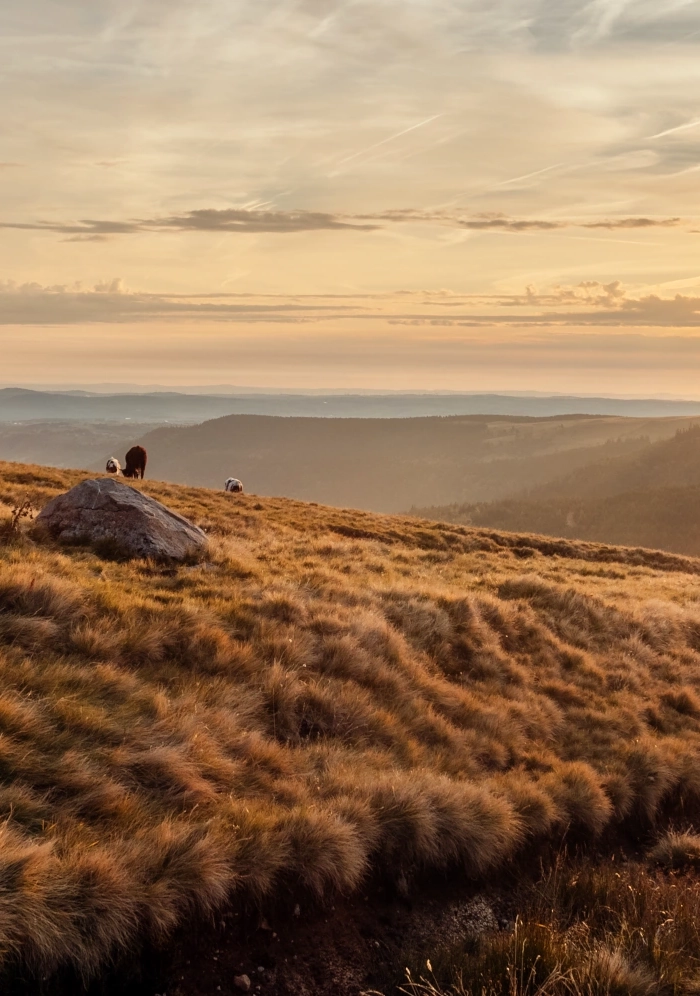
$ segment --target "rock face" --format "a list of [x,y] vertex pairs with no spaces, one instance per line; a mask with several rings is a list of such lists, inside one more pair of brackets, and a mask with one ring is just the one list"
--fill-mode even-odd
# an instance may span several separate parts
[[83,542],[105,546],[129,557],[146,557],[162,560],[182,560],[200,556],[207,548],[207,538],[205,533],[186,519],[152,498],[122,482],[111,478],[100,478],[85,481],[49,502],[36,519],[37,526],[47,530],[50,535],[62,542]]

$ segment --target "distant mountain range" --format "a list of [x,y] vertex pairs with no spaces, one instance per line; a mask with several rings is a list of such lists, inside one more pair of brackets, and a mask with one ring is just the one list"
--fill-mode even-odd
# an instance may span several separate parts
[[168,392],[103,394],[84,391],[49,392],[17,388],[0,388],[0,422],[47,420],[96,422],[101,421],[123,421],[190,424],[232,414],[350,418],[398,418],[465,415],[512,415],[542,417],[566,414],[613,415],[643,418],[700,415],[700,402],[683,400],[493,394],[423,394],[417,393],[357,394],[279,393],[260,394],[244,393],[227,395]]

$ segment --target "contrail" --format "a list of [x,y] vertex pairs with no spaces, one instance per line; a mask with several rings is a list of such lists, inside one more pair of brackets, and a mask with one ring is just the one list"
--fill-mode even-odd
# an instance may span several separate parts
[[[560,163],[520,176],[503,181],[478,190],[470,190],[462,192],[456,197],[450,200],[433,206],[437,210],[448,207],[452,207],[456,205],[465,198],[476,193],[481,193],[490,191],[526,179],[540,175],[559,168],[564,168],[564,164]],[[566,168],[569,170],[580,168],[577,166]]]
[[345,157],[336,163],[336,167],[342,165],[378,148],[428,124],[445,115],[440,113],[426,119],[384,139],[364,149]]
[[671,173],[663,174],[660,178],[673,178],[696,172],[700,169],[700,164],[699,164]]
[[583,241],[590,241],[631,245],[652,246],[658,247],[667,245],[665,243],[651,242],[644,242],[640,240],[635,240],[612,238],[607,238],[588,236],[578,236],[561,234],[556,232],[551,233],[565,239]]
[[700,118],[699,118],[665,130],[659,133],[647,137],[648,140],[657,139],[677,132],[691,129],[700,126]]
[[536,171],[500,182],[493,186],[498,187],[503,186],[540,175],[564,166],[564,164],[560,163]]

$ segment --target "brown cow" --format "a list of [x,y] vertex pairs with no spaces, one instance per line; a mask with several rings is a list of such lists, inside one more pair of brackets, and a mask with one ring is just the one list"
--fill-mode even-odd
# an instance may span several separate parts
[[147,454],[145,449],[141,445],[136,445],[129,449],[125,457],[125,465],[123,471],[124,478],[144,478],[147,459]]

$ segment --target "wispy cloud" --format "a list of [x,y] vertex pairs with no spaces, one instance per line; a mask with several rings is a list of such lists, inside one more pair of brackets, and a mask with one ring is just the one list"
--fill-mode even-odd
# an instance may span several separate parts
[[453,212],[412,209],[398,209],[366,214],[335,214],[302,210],[291,211],[232,208],[228,209],[197,209],[176,215],[124,221],[100,219],[87,219],[71,222],[37,220],[28,222],[0,221],[0,229],[37,231],[68,236],[70,241],[100,240],[114,236],[164,232],[257,233],[285,234],[314,231],[359,231],[370,232],[390,225],[406,223],[429,223],[479,232],[500,231],[515,233],[539,231],[544,232],[570,228],[618,230],[634,230],[676,227],[682,222],[681,218],[624,217],[593,220],[577,219],[515,218],[496,213],[472,216]]
[[[129,290],[119,278],[86,288],[80,284],[64,285],[17,284],[12,282],[0,283],[0,325],[71,325],[89,323],[130,323],[148,320],[200,320],[254,323],[262,321],[278,323],[308,323],[330,314],[339,319],[351,308],[344,301],[316,299],[301,302],[292,298],[274,299],[232,295],[175,295],[143,293]],[[352,307],[353,312],[362,311],[362,305],[356,301]]]
[[502,231],[514,233],[540,231],[544,232],[572,228],[618,230],[668,228],[679,226],[683,220],[679,217],[667,217],[663,218],[641,217],[604,218],[595,220],[568,218],[515,218],[499,213],[490,213],[470,217],[460,213],[445,211],[425,211],[410,209],[405,209],[358,216],[358,217],[382,223],[420,222],[441,224],[474,231]]
[[678,226],[682,220],[680,217],[670,218],[660,218],[633,217],[629,218],[609,219],[586,223],[581,226],[590,229],[606,229],[611,230],[640,229],[660,227],[665,228]]
[[80,285],[0,284],[0,325],[62,325],[190,322],[247,325],[312,325],[331,321],[339,328],[350,322],[354,328],[404,326],[458,328],[509,327],[621,327],[700,328],[700,296],[678,294],[669,299],[656,295],[630,296],[620,282],[583,281],[572,286],[556,285],[542,290],[530,285],[521,293],[476,295],[421,291],[376,295],[249,295],[226,293],[203,295],[141,293],[129,290],[120,279],[111,280],[88,287]]
[[169,231],[191,232],[282,233],[309,231],[351,229],[365,231],[372,231],[377,225],[355,221],[328,213],[308,211],[273,211],[233,209],[196,209],[183,214],[129,221],[116,221],[100,219],[85,219],[75,222],[36,221],[32,222],[0,222],[0,228],[7,229],[42,231],[81,237],[94,237]]

